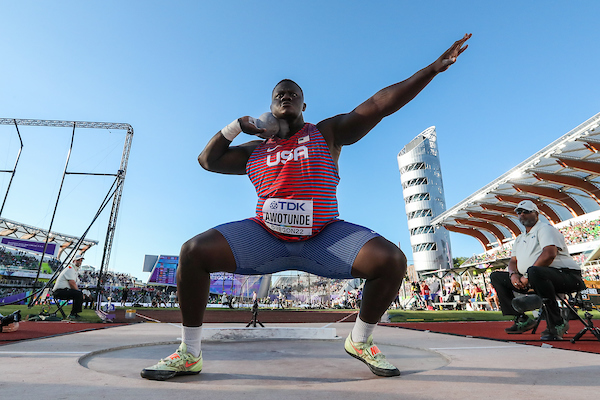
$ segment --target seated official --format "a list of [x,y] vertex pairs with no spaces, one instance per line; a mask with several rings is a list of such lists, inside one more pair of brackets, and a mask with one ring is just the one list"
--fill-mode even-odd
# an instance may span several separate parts
[[519,334],[532,329],[535,325],[535,321],[524,314],[515,310],[511,304],[515,292],[526,293],[532,290],[541,297],[546,309],[547,329],[541,334],[541,340],[561,340],[568,327],[568,322],[562,318],[556,298],[556,293],[572,293],[586,288],[581,276],[580,266],[572,258],[568,252],[563,235],[554,227],[547,223],[539,221],[539,209],[533,201],[525,200],[518,204],[515,210],[521,223],[527,231],[515,239],[507,271],[495,271],[490,276],[491,283],[496,290],[503,315],[515,315],[514,324],[504,330],[511,334]]
[[75,255],[73,262],[62,271],[57,279],[53,289],[53,295],[55,299],[66,300],[73,300],[73,306],[70,314],[68,318],[71,319],[80,319],[79,313],[82,311],[83,301],[83,294],[79,289],[77,285],[78,272],[84,258],[82,255]]

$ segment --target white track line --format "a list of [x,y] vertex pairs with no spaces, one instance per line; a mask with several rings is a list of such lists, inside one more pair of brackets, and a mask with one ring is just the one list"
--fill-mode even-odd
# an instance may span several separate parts
[[354,312],[341,319],[340,320],[333,323],[330,323],[323,326],[322,328],[326,328],[335,323],[339,323],[342,322],[352,316],[359,313],[358,312],[357,310],[356,312]]
[[147,316],[143,315],[139,313],[137,313],[137,317],[138,316],[147,320],[149,320],[153,322],[161,323],[161,321],[159,320],[154,319]]

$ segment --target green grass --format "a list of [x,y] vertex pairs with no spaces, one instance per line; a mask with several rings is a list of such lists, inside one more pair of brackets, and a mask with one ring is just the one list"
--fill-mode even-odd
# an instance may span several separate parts
[[[502,316],[501,312],[487,311],[471,311],[449,310],[420,311],[388,310],[391,322],[432,322],[455,321],[495,321],[512,320],[511,316]],[[27,320],[29,315],[38,315],[41,311],[41,306],[34,306],[30,309],[25,305],[9,305],[7,306],[0,306],[0,313],[5,316],[17,310],[21,310],[22,320]],[[103,322],[93,310],[84,309],[80,314],[83,322]],[[134,308],[137,310],[172,310],[177,313],[179,308],[153,308],[117,307],[120,309],[127,309]],[[597,310],[592,310],[593,319],[600,319],[600,312]],[[68,316],[71,309],[70,304],[63,309]],[[217,310],[226,310],[235,311],[244,309],[236,309],[220,308]],[[336,309],[325,310],[326,311],[340,311]],[[56,309],[54,305],[51,310],[52,312]],[[318,312],[321,310],[310,310],[313,312]],[[583,312],[578,313],[583,317]],[[210,307],[206,312],[210,312]]]
[[[0,313],[5,316],[17,310],[21,310],[21,316],[23,321],[28,320],[29,316],[39,315],[43,306],[37,305],[30,308],[26,305],[8,305],[6,306],[0,306]],[[82,318],[78,321],[85,322],[102,322],[102,320],[96,315],[95,310],[85,309],[79,314]],[[63,306],[63,310],[68,317],[72,307],[71,305],[68,305],[64,307]],[[56,306],[52,306],[50,312],[54,312],[56,310]]]
[[[495,321],[512,320],[512,316],[503,316],[501,312],[497,311],[468,311],[452,310],[444,311],[440,310],[430,311],[415,311],[393,310],[389,310],[388,313],[391,322],[432,322],[455,321]],[[592,310],[593,319],[600,319],[600,312],[596,310]],[[584,312],[578,312],[583,318]]]

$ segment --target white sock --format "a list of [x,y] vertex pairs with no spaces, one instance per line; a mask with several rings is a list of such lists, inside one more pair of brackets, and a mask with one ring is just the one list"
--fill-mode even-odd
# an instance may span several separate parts
[[182,342],[186,344],[187,348],[187,352],[191,353],[195,357],[199,357],[201,350],[201,338],[202,326],[196,327],[192,327],[182,326]]
[[357,316],[356,322],[354,326],[352,331],[351,336],[353,342],[359,342],[363,343],[367,341],[369,337],[372,333],[377,323],[372,324],[364,322]]

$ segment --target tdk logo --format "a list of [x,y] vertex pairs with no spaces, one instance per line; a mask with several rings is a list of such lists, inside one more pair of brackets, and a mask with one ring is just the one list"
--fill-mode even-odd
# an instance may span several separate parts
[[282,201],[281,200],[276,202],[275,201],[270,204],[270,208],[274,209],[278,209],[284,211],[306,211],[303,207],[307,204],[305,203],[301,203]]
[[305,146],[300,146],[290,151],[286,150],[278,152],[274,154],[268,154],[266,160],[267,166],[274,166],[280,163],[284,164],[291,160],[297,161],[301,158],[308,159],[309,155],[308,148]]

